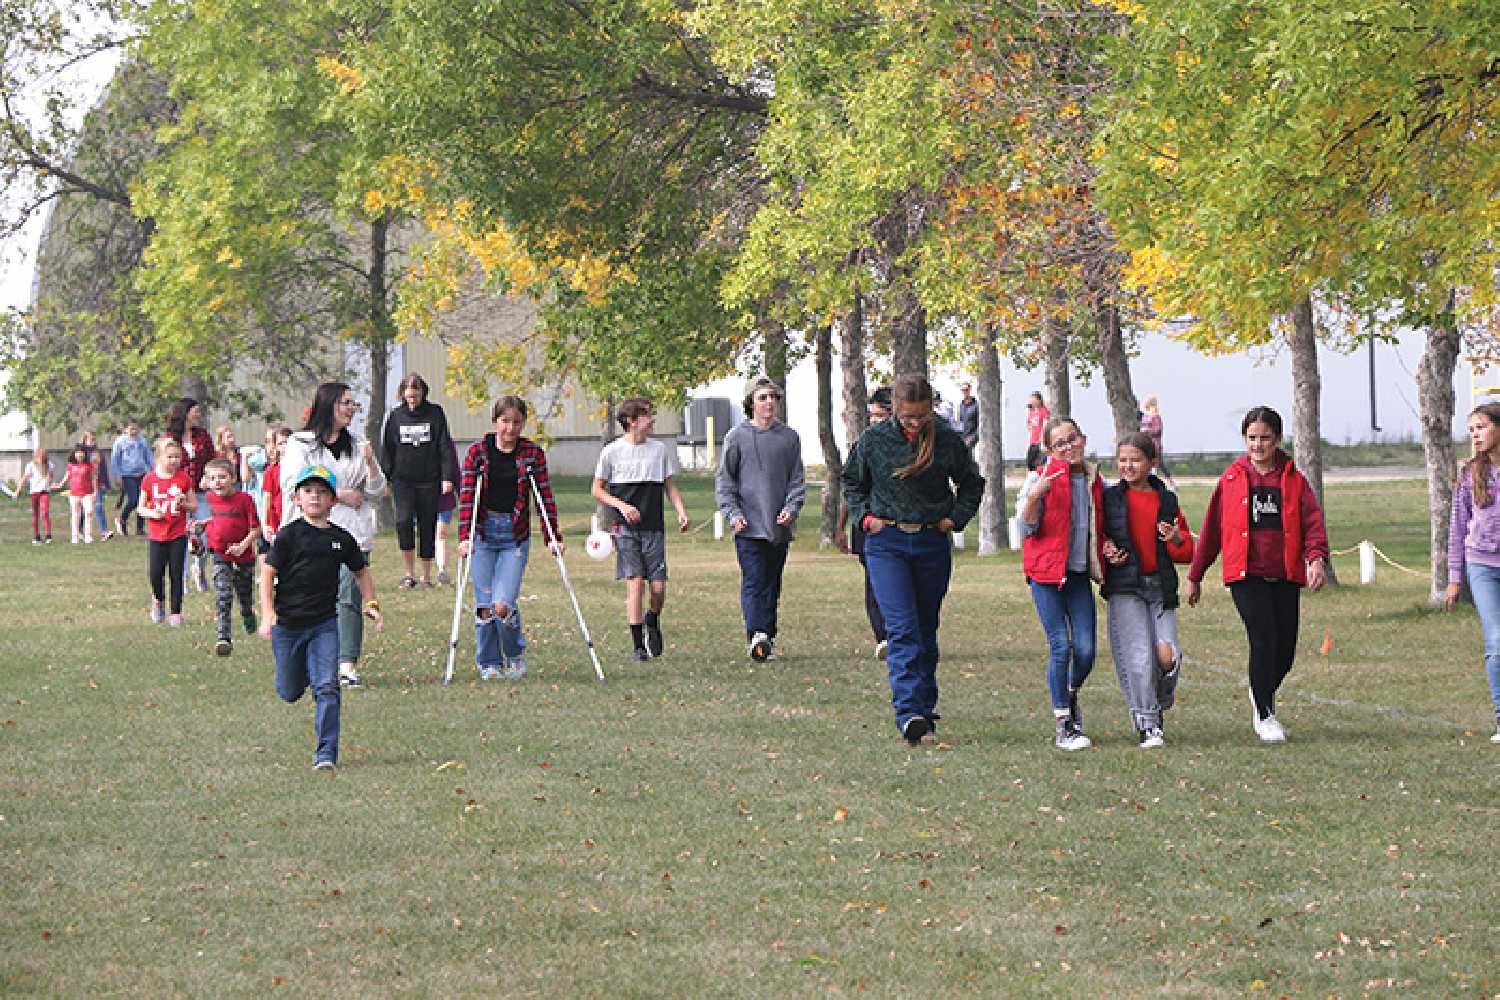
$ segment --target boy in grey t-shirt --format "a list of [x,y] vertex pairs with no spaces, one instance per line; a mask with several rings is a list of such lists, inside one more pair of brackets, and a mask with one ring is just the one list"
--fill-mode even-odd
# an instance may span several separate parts
[[[626,612],[634,646],[633,658],[640,662],[663,654],[660,620],[665,598],[667,574],[665,556],[663,494],[673,503],[681,532],[686,532],[691,525],[673,475],[676,470],[671,451],[661,442],[649,438],[655,426],[654,404],[644,397],[630,397],[620,404],[616,417],[624,433],[601,450],[591,491],[596,500],[613,509],[616,556],[616,578],[626,580]],[[649,583],[649,611],[646,604]]]

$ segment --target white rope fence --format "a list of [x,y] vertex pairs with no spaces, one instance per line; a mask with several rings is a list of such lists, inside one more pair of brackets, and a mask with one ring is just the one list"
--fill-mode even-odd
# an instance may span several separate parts
[[1397,570],[1421,578],[1426,578],[1430,571],[1414,570],[1399,563],[1389,557],[1372,542],[1368,540],[1364,540],[1347,549],[1332,551],[1329,556],[1344,556],[1358,552],[1360,559],[1360,585],[1374,584],[1376,577],[1376,557]]

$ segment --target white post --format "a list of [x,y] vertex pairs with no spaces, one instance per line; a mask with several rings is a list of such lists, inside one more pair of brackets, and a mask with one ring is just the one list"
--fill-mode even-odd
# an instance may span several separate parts
[[1021,535],[1020,520],[1019,516],[1014,516],[1008,522],[1008,536],[1009,548],[1012,550],[1019,550],[1021,546]]
[[1362,540],[1359,544],[1360,572],[1360,585],[1370,585],[1376,582],[1376,563],[1375,548],[1372,542],[1368,540]]
[[724,536],[724,517],[722,511],[715,510],[713,517],[713,532],[715,540],[722,540]]
[[[716,423],[714,415],[710,412],[706,417],[705,427],[706,447],[706,467],[711,470],[715,468],[716,454],[715,439]],[[715,538],[721,538],[721,531],[716,527]]]
[[599,514],[595,513],[591,517],[591,533],[596,533],[600,531]]

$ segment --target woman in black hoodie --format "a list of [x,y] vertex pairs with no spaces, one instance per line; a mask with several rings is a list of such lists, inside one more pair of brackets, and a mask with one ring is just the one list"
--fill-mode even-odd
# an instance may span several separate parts
[[[407,572],[400,584],[401,588],[431,587],[431,570],[435,549],[435,529],[440,496],[451,493],[457,477],[453,445],[443,408],[428,401],[428,385],[418,373],[408,373],[399,384],[400,404],[388,414],[382,437],[382,468],[391,486],[395,507],[398,542]],[[420,581],[416,576],[415,560],[419,557],[422,563]]]

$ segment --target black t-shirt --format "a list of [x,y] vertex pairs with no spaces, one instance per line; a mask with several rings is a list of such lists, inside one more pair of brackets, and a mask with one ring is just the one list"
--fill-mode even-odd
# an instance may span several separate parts
[[1251,531],[1283,531],[1282,510],[1283,502],[1282,491],[1279,486],[1262,486],[1256,485],[1251,487],[1249,522]]
[[485,508],[489,513],[504,514],[514,514],[517,502],[518,478],[514,451],[509,453],[499,451],[492,437],[487,439],[486,449],[488,467],[485,486]]
[[367,566],[367,559],[350,532],[330,522],[326,528],[317,528],[300,518],[280,528],[271,546],[267,561],[277,572],[274,606],[279,624],[300,628],[318,624],[335,617],[340,565],[355,573]]

